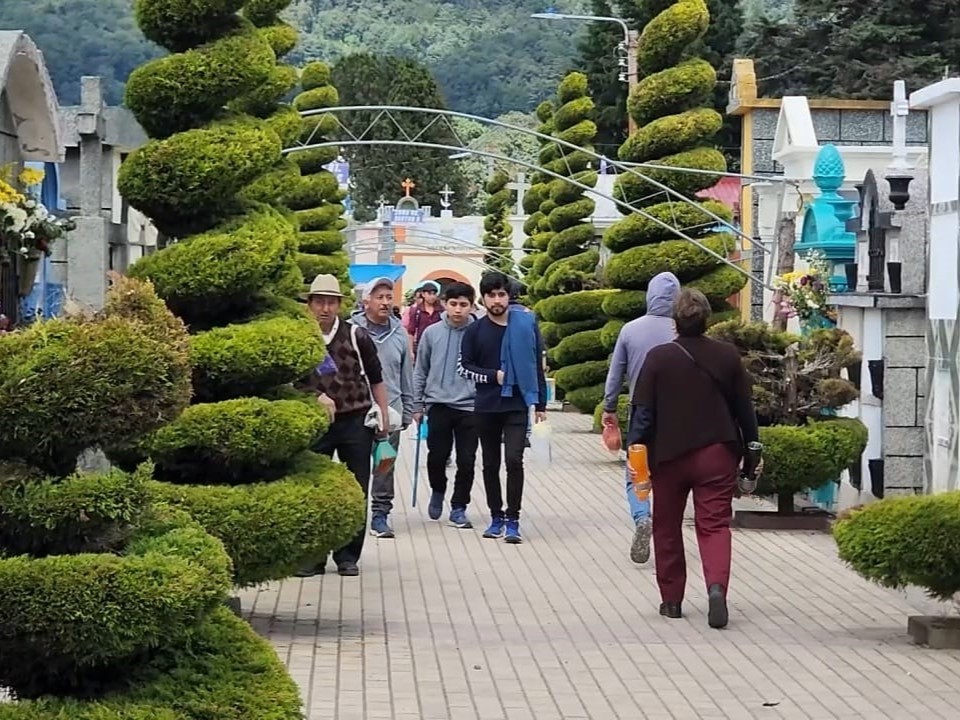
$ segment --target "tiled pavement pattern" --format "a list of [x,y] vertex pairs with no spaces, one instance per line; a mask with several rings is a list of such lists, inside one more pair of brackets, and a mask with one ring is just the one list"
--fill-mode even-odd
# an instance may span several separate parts
[[[627,557],[631,529],[620,485],[622,471],[587,430],[591,421],[583,416],[551,414],[554,436],[553,464],[529,469],[523,521],[526,542],[519,547],[481,538],[480,529],[460,531],[426,518],[427,485],[422,472],[418,507],[410,508],[413,439],[403,441],[394,521],[397,540],[367,539],[360,578],[342,579],[333,573],[304,581],[293,579],[243,594],[245,615],[273,644],[302,688],[309,720],[552,720],[586,718],[595,720],[726,719],[960,718],[960,653],[922,649],[908,644],[904,625],[923,602],[869,585],[840,564],[830,536],[805,533],[736,531],[730,626],[725,632],[707,629],[698,557],[691,520],[686,533],[690,579],[683,620],[661,619],[651,563],[638,568]],[[479,481],[471,514],[477,526],[486,519]]]

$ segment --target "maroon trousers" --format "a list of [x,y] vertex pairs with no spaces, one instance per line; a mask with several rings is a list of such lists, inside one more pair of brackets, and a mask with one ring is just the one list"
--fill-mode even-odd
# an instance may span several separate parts
[[658,465],[652,476],[653,512],[652,527],[657,579],[663,602],[678,603],[683,600],[686,581],[686,566],[682,534],[682,526],[688,495],[692,489],[695,514],[695,526],[707,588],[716,583],[728,588],[731,563],[731,535],[732,501],[736,485],[739,462],[734,451],[726,444],[715,444],[697,450],[680,458]]

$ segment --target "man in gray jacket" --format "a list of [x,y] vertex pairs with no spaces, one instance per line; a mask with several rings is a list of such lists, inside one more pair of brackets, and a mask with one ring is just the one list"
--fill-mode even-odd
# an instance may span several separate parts
[[[654,347],[674,340],[676,336],[673,314],[673,305],[680,291],[680,283],[676,276],[666,271],[653,277],[647,288],[647,306],[645,315],[627,323],[621,330],[616,343],[606,381],[603,405],[603,425],[618,425],[618,419],[616,414],[618,398],[622,390],[625,373],[629,383],[629,395],[632,396],[648,352]],[[649,558],[652,527],[649,499],[640,500],[637,496],[630,474],[625,472],[625,486],[628,505],[635,524],[635,530],[630,552],[631,559],[637,563],[645,563]]]
[[[410,352],[408,336],[401,323],[393,314],[394,282],[384,276],[373,280],[366,285],[362,296],[363,307],[354,312],[350,321],[366,330],[376,345],[382,369],[390,407],[402,417],[402,427],[390,427],[389,441],[395,450],[399,448],[401,433],[412,421],[414,407],[413,402],[412,358]],[[395,492],[394,471],[392,467],[387,473],[374,473],[371,482],[371,534],[380,538],[391,538],[395,536],[388,519],[393,507]]]
[[429,517],[435,520],[441,518],[447,486],[446,467],[455,444],[457,466],[449,520],[451,525],[460,528],[473,527],[466,515],[474,479],[478,434],[474,409],[476,385],[457,374],[457,367],[463,333],[473,320],[472,313],[476,294],[470,285],[455,282],[449,284],[443,294],[445,309],[441,319],[423,332],[418,348],[414,374],[414,420],[419,423],[426,412],[428,420],[427,457],[428,477],[432,492],[428,508]]

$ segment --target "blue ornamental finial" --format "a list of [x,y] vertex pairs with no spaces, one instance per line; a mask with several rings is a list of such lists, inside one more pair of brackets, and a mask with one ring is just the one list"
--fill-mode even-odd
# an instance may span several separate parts
[[823,195],[835,195],[837,190],[841,187],[845,177],[845,167],[841,154],[834,144],[825,144],[818,153],[814,166],[813,178],[818,188]]

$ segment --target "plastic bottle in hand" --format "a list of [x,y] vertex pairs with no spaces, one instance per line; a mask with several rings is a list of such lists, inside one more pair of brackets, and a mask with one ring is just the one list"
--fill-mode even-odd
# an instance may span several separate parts
[[633,444],[628,447],[627,462],[632,471],[631,475],[635,494],[640,501],[644,501],[648,499],[651,488],[650,475],[648,463],[647,447],[642,444]]

